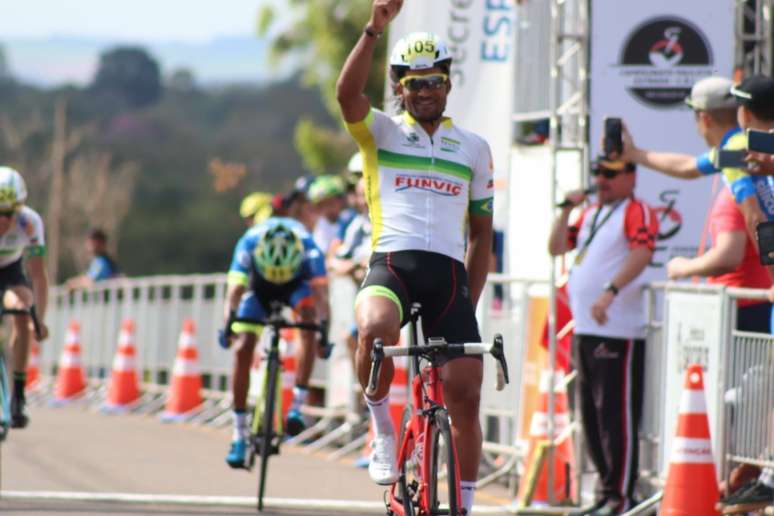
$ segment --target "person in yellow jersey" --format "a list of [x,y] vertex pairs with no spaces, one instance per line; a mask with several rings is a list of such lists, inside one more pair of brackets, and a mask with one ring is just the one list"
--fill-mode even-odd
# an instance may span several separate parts
[[[477,342],[481,340],[474,311],[486,280],[492,243],[493,175],[490,148],[483,138],[458,126],[444,114],[447,98],[453,87],[450,77],[452,53],[437,35],[425,32],[406,35],[396,45],[389,60],[390,83],[404,111],[394,118],[373,107],[364,92],[379,39],[403,6],[402,0],[374,0],[369,20],[339,75],[336,94],[346,125],[362,152],[365,187],[372,229],[372,258],[355,304],[358,331],[357,374],[363,388],[367,387],[372,343],[378,337],[387,345],[397,344],[401,325],[406,324],[412,302],[421,303],[423,332],[426,337],[442,337],[449,342]],[[460,461],[462,506],[470,513],[480,460],[482,438],[478,415],[483,364],[481,358],[463,357],[448,361],[442,371],[444,394]],[[375,395],[366,399],[376,431],[369,468],[370,478],[380,485],[390,485],[397,480],[395,431],[388,410],[389,387],[394,371],[391,361],[385,361]]]
[[262,192],[255,192],[246,196],[242,201],[240,205],[240,216],[248,227],[258,224],[268,219],[272,214],[272,195]]

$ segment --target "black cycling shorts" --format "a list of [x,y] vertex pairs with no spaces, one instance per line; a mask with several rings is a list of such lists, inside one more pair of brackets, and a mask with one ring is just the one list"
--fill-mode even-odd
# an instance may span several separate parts
[[22,258],[4,267],[0,267],[0,290],[6,290],[12,287],[23,286],[30,287],[30,284],[24,272],[23,265],[23,260]]
[[425,338],[434,337],[443,337],[448,343],[478,342],[481,340],[469,291],[467,275],[463,263],[444,255],[431,252],[411,250],[385,253],[373,253],[370,261],[369,268],[358,295],[358,300],[365,296],[384,296],[395,302],[401,314],[401,327],[408,322],[411,305],[416,302],[421,304],[422,331]]

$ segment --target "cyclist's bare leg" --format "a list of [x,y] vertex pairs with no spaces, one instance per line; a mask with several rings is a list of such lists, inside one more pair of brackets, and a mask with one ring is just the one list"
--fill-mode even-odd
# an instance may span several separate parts
[[250,380],[250,370],[252,363],[255,347],[257,340],[257,335],[253,332],[244,332],[238,334],[235,344],[236,350],[233,369],[232,380],[233,407],[235,411],[244,411],[247,407],[247,398]]
[[[381,338],[385,345],[395,345],[399,341],[400,331],[400,314],[396,305],[392,300],[382,296],[370,296],[360,300],[356,307],[356,319],[358,330],[358,347],[356,353],[357,373],[358,379],[365,392],[368,383],[371,366],[371,350],[374,339]],[[376,392],[370,399],[376,401],[384,399],[389,394],[389,387],[394,374],[394,367],[391,359],[385,359],[382,365]]]
[[483,361],[473,358],[458,358],[447,363],[442,370],[445,402],[451,416],[453,437],[455,441],[459,459],[461,480],[466,481],[473,481],[477,479],[481,453],[482,435],[479,418],[480,393],[483,374]]
[[[11,339],[13,350],[13,358],[12,362],[14,371],[21,373],[25,372],[27,367],[30,340],[32,334],[30,329],[31,319],[28,315],[17,315],[13,317],[13,333]],[[31,290],[25,286],[15,286],[6,291],[3,301],[5,307],[15,309],[27,309],[33,304],[33,295]]]

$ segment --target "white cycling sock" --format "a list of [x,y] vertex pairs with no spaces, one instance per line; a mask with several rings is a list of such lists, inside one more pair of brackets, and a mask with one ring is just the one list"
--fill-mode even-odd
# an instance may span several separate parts
[[300,386],[296,385],[293,389],[293,399],[291,405],[290,410],[300,410],[301,406],[305,404],[307,400],[309,391],[307,386]]
[[233,426],[232,441],[242,440],[246,440],[248,438],[249,434],[247,426],[247,415],[246,411],[232,411],[233,421]]
[[462,508],[466,509],[468,516],[472,514],[472,508],[475,494],[476,486],[476,481],[460,481],[461,493],[461,502]]
[[378,401],[373,401],[367,398],[365,398],[370,411],[375,432],[377,436],[386,436],[390,435],[394,436],[394,429],[389,407],[389,395],[383,399]]

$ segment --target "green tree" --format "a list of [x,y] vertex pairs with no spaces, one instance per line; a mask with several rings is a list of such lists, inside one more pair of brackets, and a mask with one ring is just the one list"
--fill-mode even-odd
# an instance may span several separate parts
[[124,102],[127,107],[138,108],[153,104],[160,98],[162,91],[160,71],[158,63],[144,49],[136,47],[117,47],[101,54],[98,69],[91,88],[97,95]]
[[[349,53],[359,38],[370,16],[372,0],[352,0],[345,2],[338,0],[289,0],[287,7],[290,11],[290,23],[284,28],[278,28],[279,20],[288,18],[278,16],[275,8],[267,6],[262,9],[258,18],[258,33],[262,36],[270,35],[274,29],[280,31],[273,36],[271,57],[276,62],[291,58],[299,61],[304,83],[318,88],[329,112],[335,119],[340,120],[339,108],[335,98],[335,85],[341,69]],[[344,168],[355,147],[350,138],[344,138],[342,127],[332,130],[307,119],[301,119],[296,127],[295,136],[296,148],[307,168],[316,173],[335,172]],[[374,106],[382,106],[384,96],[386,45],[382,44],[377,47],[372,70],[366,89],[366,93]]]

